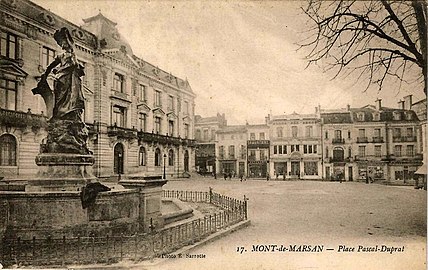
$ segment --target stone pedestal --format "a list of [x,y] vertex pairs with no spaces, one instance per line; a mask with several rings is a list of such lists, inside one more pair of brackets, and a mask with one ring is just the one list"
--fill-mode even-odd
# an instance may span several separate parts
[[139,193],[139,203],[140,201],[139,210],[139,217],[140,231],[142,228],[145,232],[149,232],[153,229],[156,230],[160,229],[164,227],[164,222],[161,211],[162,199],[162,186],[167,183],[167,180],[158,179],[156,180],[130,179],[122,180],[118,183],[126,188],[137,189]]
[[96,179],[92,172],[92,166],[94,163],[94,156],[92,155],[73,154],[63,153],[41,153],[36,158],[36,162],[39,170],[35,179],[29,180],[27,185],[25,191],[29,192],[50,191],[80,191],[81,187],[92,181],[95,181]]

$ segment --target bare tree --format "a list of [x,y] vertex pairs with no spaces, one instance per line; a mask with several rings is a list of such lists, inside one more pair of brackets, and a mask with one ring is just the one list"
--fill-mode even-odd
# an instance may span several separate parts
[[427,0],[399,1],[373,0],[369,1],[335,1],[309,0],[308,6],[302,10],[310,17],[309,21],[315,23],[309,31],[309,37],[300,44],[302,49],[309,46],[310,50],[307,56],[309,60],[308,65],[322,61],[325,65],[327,70],[334,70],[336,75],[343,74],[347,76],[352,73],[357,73],[357,80],[367,80],[366,90],[375,83],[380,91],[387,80],[399,80],[399,90],[402,82],[412,83],[417,82],[424,86],[424,93],[427,94]]

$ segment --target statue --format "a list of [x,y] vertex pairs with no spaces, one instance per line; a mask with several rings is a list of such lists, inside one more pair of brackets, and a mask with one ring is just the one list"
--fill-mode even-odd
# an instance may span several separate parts
[[[49,64],[41,78],[36,88],[32,90],[33,94],[39,94],[43,97],[48,113],[48,135],[46,144],[41,147],[41,153],[64,153],[87,154],[93,154],[87,147],[88,131],[86,126],[82,119],[82,113],[85,107],[84,99],[82,89],[82,83],[81,78],[84,74],[84,67],[78,63],[74,51],[74,41],[68,29],[64,27],[54,33],[54,38],[57,43],[65,51],[57,56],[53,62]],[[47,81],[48,75],[53,72],[54,81],[52,90]]]

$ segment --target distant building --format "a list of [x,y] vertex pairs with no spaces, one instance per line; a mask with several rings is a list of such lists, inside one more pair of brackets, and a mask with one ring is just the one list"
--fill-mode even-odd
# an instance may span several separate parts
[[[247,146],[246,144],[247,152],[247,172],[240,171],[240,175],[242,173],[249,178],[266,178],[269,173],[270,147],[270,137],[269,126],[267,124],[253,125],[246,124],[247,138]],[[242,149],[242,153],[244,153],[246,149]],[[243,165],[246,161],[241,161]],[[243,169],[241,165],[239,169]],[[265,119],[268,121],[268,118]]]
[[[215,143],[216,170],[218,174],[234,172],[238,175],[243,172],[249,178],[266,179],[267,175],[272,179],[284,180],[291,179],[346,181],[369,181],[386,182],[392,184],[413,184],[414,174],[422,165],[422,153],[426,146],[426,99],[412,104],[411,96],[406,96],[398,108],[383,107],[380,100],[376,100],[376,106],[370,104],[360,108],[351,108],[348,104],[347,108],[327,110],[317,106],[314,114],[267,115],[265,124],[227,126],[225,120],[223,126],[216,124],[217,132]],[[200,118],[202,123],[221,123],[214,118]],[[202,127],[199,135],[203,144]],[[205,124],[205,130],[210,125]]]
[[216,132],[228,124],[224,114],[218,114],[213,117],[202,117],[199,115],[195,115],[195,128],[196,150],[195,160],[196,164],[196,170],[199,174],[204,175],[212,175],[216,170],[216,155],[215,151],[216,147],[215,145],[217,140],[216,137]]
[[285,179],[293,178],[304,179],[322,179],[321,131],[321,122],[318,114],[302,114],[292,113],[294,114],[273,116],[269,118],[268,123],[270,130],[270,177]]
[[376,106],[368,105],[361,108],[350,108],[339,110],[320,110],[322,118],[324,162],[323,166],[325,172],[324,179],[329,180],[341,180],[351,181],[355,180],[368,181],[385,181],[393,183],[409,183],[413,178],[413,174],[422,163],[421,147],[419,143],[422,139],[418,117],[415,112],[410,110],[410,106],[404,107],[398,109],[383,107],[379,99]]
[[321,130],[321,141],[323,157],[322,156],[323,170],[323,178],[327,180],[344,180],[351,181],[355,180],[356,169],[354,162],[354,155],[355,155],[353,147],[355,140],[354,127],[352,119],[352,114],[348,105],[347,109],[329,110],[321,110],[320,115],[322,123]]
[[232,125],[228,126],[225,126],[217,131],[216,156],[216,169],[217,173],[222,175],[227,174],[238,176],[240,172],[245,171],[247,158],[246,146],[247,144],[247,130],[245,125]]
[[53,38],[54,31],[66,26],[70,31],[75,42],[77,59],[86,68],[83,80],[84,95],[86,100],[84,119],[89,127],[90,136],[89,147],[95,155],[94,173],[99,177],[108,177],[121,174],[161,175],[165,164],[168,176],[181,176],[185,172],[194,171],[194,94],[188,81],[181,79],[134,55],[129,43],[119,33],[115,23],[101,14],[85,19],[83,26],[78,26],[27,0],[16,0],[12,1],[0,1],[0,83],[0,174],[9,178],[18,178],[36,173],[37,169],[35,158],[39,151],[39,145],[46,136],[46,128],[45,106],[40,96],[34,96],[30,90],[36,86],[40,76],[61,50]]

